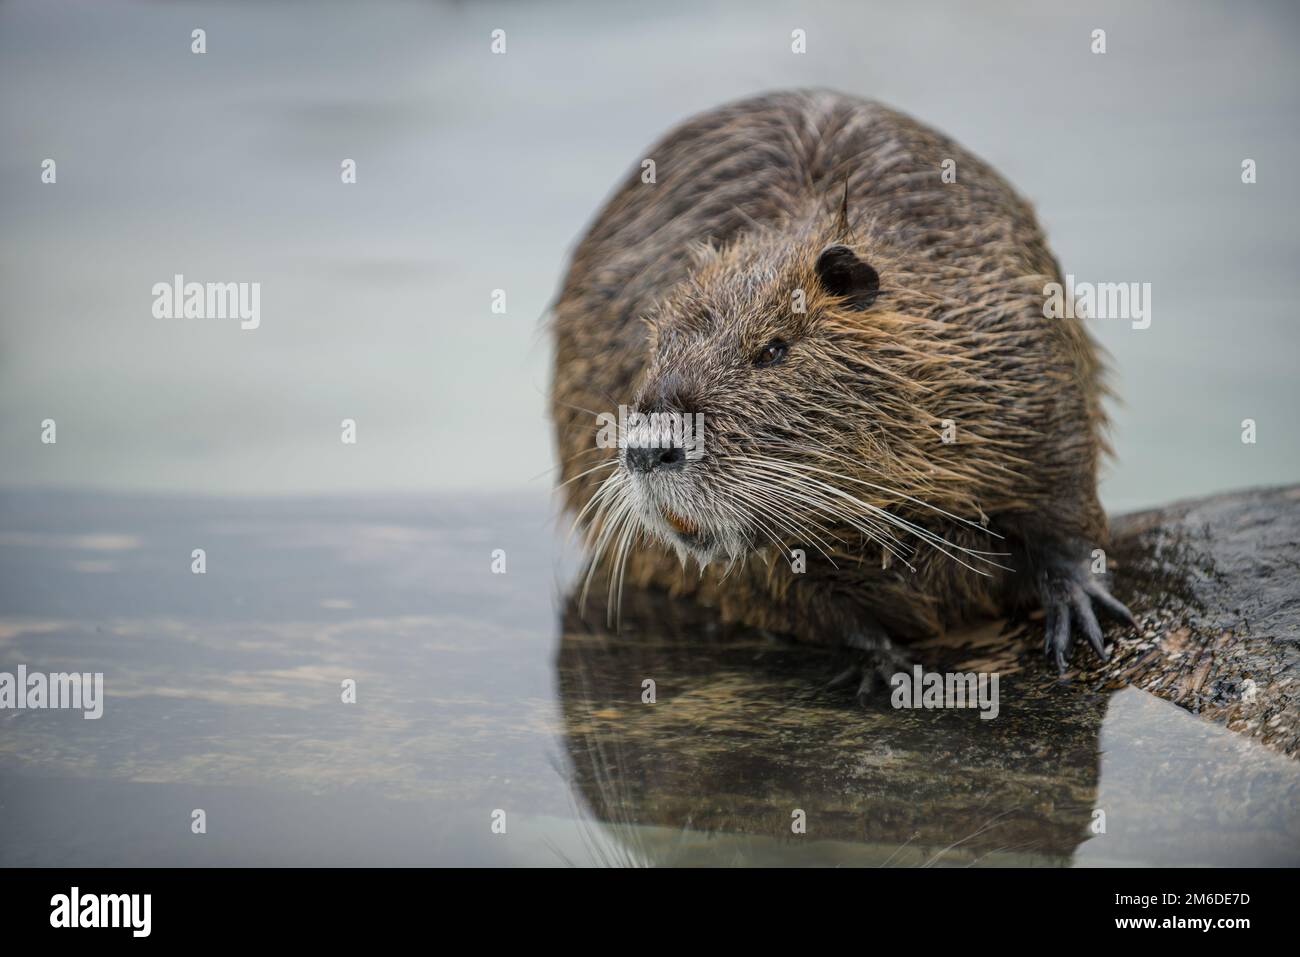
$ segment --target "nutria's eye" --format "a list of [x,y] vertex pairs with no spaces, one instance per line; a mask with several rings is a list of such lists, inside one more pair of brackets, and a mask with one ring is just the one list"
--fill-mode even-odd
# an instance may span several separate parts
[[767,344],[754,358],[754,365],[758,367],[765,367],[774,365],[782,361],[788,353],[788,346],[783,340],[777,339]]

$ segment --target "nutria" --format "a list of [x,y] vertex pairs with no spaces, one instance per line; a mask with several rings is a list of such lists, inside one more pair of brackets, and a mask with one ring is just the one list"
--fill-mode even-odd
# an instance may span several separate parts
[[[551,319],[556,345],[552,399],[565,497],[591,547],[591,570],[606,579],[611,607],[625,586],[661,588],[716,607],[722,618],[801,639],[858,649],[884,674],[895,666],[897,643],[973,618],[1045,608],[1047,654],[1064,673],[1078,631],[1103,659],[1108,654],[1093,607],[1132,624],[1132,616],[1095,574],[1108,531],[1096,490],[1098,464],[1106,448],[1103,369],[1096,345],[1079,320],[1044,317],[1045,284],[1060,281],[1059,268],[1029,205],[990,167],[936,131],[875,102],[826,91],[777,92],[733,103],[689,119],[650,149],[607,202],[576,249]],[[634,417],[613,443],[598,438],[622,405],[635,414],[703,415],[704,432],[662,448],[662,435]]]

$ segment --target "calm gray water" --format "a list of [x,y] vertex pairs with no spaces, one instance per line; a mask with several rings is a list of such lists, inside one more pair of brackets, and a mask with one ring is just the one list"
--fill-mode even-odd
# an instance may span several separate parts
[[[1293,277],[1297,258],[1297,8],[1291,3],[981,4],[575,3],[180,4],[11,1],[0,6],[0,509],[0,669],[104,671],[108,697],[102,720],[56,711],[0,711],[0,864],[997,863],[1296,863],[1295,765],[1136,690],[1009,709],[996,738],[947,714],[897,726],[806,694],[828,663],[764,643],[715,644],[651,615],[620,636],[576,625],[564,609],[574,562],[550,516],[551,444],[544,409],[550,347],[539,326],[572,244],[611,186],[663,130],[693,112],[768,88],[821,85],[878,98],[946,131],[1001,169],[1037,206],[1065,270],[1085,280],[1152,283],[1151,328],[1097,321],[1093,331],[1114,357],[1116,457],[1101,490],[1114,511],[1300,476]],[[153,318],[151,286],[180,273],[193,280],[262,283],[261,327]],[[637,711],[640,676],[661,677],[666,707]],[[808,811],[809,834],[791,839],[789,808]],[[1108,30],[1108,54],[1087,52],[1095,27]],[[492,29],[507,30],[508,54],[489,53]],[[358,444],[339,443],[343,418],[357,420]],[[208,573],[189,573],[193,548],[207,549]],[[208,834],[190,833],[192,809],[207,810]],[[789,52],[794,28],[808,31],[808,54]],[[190,53],[192,29],[207,30],[207,54]],[[1258,183],[1240,183],[1242,159],[1258,162]],[[1258,443],[1240,442],[1242,419],[1258,422]],[[340,183],[340,162],[357,161],[357,184]],[[58,444],[40,442],[42,420],[57,421]],[[507,290],[507,313],[490,312],[492,289]],[[494,548],[509,555],[505,576],[489,569]],[[1107,809],[1107,833],[1091,831],[1093,809]],[[40,182],[44,159],[57,161],[57,183]],[[491,833],[492,811],[506,811],[507,833]],[[357,681],[356,704],[339,700],[347,678]]]
[[[545,502],[503,498],[261,501],[13,494],[0,501],[0,671],[103,671],[106,696],[102,718],[55,710],[0,710],[0,865],[393,864],[864,864],[881,865],[1295,864],[1300,843],[1300,765],[1133,688],[1107,697],[1064,687],[1035,695],[1041,676],[1005,676],[999,719],[982,722],[975,712],[858,711],[843,695],[814,693],[835,670],[832,660],[805,647],[723,635],[659,602],[640,610],[628,604],[620,634],[575,618],[562,599],[574,567]],[[641,703],[641,681],[650,675],[660,686],[655,705]],[[807,814],[808,832],[796,839],[788,827],[795,807]],[[206,574],[191,574],[190,554],[206,549]],[[193,810],[206,811],[207,833],[190,833]],[[356,703],[342,702],[342,682],[356,681]],[[507,553],[505,574],[491,571],[496,548]],[[1106,833],[1092,832],[1095,809],[1106,812]],[[495,811],[505,811],[506,833],[491,831]]]

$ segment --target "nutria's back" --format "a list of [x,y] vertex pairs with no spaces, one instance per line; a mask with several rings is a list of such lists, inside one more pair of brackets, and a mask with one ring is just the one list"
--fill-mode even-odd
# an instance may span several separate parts
[[[857,224],[870,221],[899,245],[936,262],[966,267],[978,272],[1006,270],[1008,274],[1056,274],[1057,267],[1031,209],[1000,176],[980,160],[935,131],[876,102],[827,91],[780,92],[739,101],[695,117],[668,134],[645,154],[655,163],[656,183],[644,183],[640,163],[631,171],[578,247],[562,295],[566,298],[598,288],[618,289],[630,309],[646,308],[662,290],[685,275],[687,244],[705,239],[722,245],[753,225],[795,220],[835,206],[848,177],[850,217]],[[949,159],[956,163],[957,189],[941,181],[941,163]]]

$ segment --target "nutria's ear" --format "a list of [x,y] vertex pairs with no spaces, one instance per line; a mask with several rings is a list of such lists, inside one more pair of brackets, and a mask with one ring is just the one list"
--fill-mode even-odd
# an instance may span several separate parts
[[822,286],[831,294],[846,298],[850,307],[855,310],[866,310],[875,300],[879,291],[879,275],[874,268],[862,260],[847,246],[837,244],[829,246],[819,255],[815,267]]

